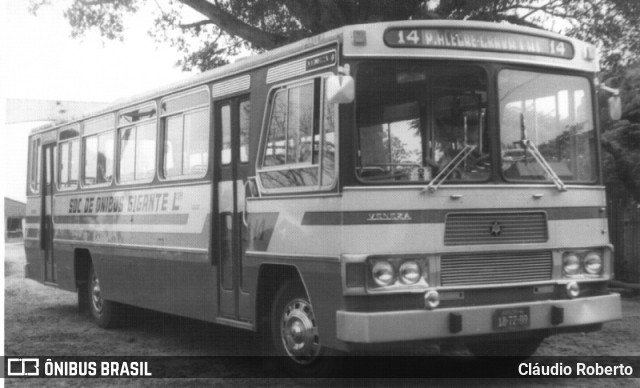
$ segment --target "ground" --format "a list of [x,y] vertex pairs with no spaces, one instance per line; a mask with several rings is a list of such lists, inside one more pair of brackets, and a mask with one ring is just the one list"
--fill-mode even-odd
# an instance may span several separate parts
[[[6,386],[63,386],[80,387],[89,386],[198,386],[203,384],[221,386],[274,386],[294,387],[300,385],[300,381],[280,377],[275,372],[272,378],[248,378],[256,368],[266,368],[268,377],[273,366],[268,364],[255,365],[242,358],[227,356],[252,355],[259,354],[262,343],[257,335],[245,331],[157,313],[136,310],[132,312],[133,321],[118,329],[106,331],[93,324],[88,316],[77,313],[77,296],[73,293],[52,288],[24,278],[24,249],[21,242],[5,244],[5,356],[86,356],[109,355],[164,356],[225,356],[216,359],[215,365],[207,365],[208,372],[220,377],[215,379],[197,379],[200,370],[193,366],[185,373],[193,378],[167,380],[149,379],[138,380],[130,379],[49,379],[45,381],[7,379]],[[600,332],[557,335],[546,339],[535,355],[544,356],[640,356],[640,296],[625,293],[623,300],[623,320],[607,323]],[[640,387],[640,379],[602,379],[577,381],[573,379],[539,379],[533,380],[491,379],[472,382],[480,386],[581,386],[586,384],[610,387],[631,386]],[[376,386],[425,385],[425,380],[362,380],[334,381],[330,385],[345,386],[372,385]],[[433,380],[428,385],[443,386],[448,385],[467,386],[470,380]]]

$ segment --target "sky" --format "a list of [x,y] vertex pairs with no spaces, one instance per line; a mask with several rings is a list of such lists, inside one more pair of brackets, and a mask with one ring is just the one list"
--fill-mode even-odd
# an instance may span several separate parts
[[[69,0],[53,0],[51,5],[42,7],[36,17],[28,12],[29,0],[0,0],[0,99],[70,100],[75,101],[108,102],[156,88],[190,76],[174,65],[181,56],[169,45],[158,46],[148,32],[152,22],[151,12],[147,10],[125,20],[125,41],[103,41],[96,32],[81,39],[70,38],[71,28],[62,13]],[[0,182],[0,196],[25,201],[27,135],[32,128],[43,122],[5,125],[5,102],[0,105],[0,127],[2,132]],[[154,2],[148,2],[150,6],[156,6]]]

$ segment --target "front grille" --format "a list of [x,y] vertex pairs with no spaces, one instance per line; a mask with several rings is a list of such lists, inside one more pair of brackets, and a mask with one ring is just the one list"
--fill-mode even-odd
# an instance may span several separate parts
[[553,265],[551,252],[509,252],[505,253],[486,253],[446,255],[441,257],[441,286],[448,286],[477,285],[492,284],[517,283],[551,280],[552,276],[552,269]]
[[546,215],[544,212],[516,212],[512,213],[456,213],[448,214],[446,218],[444,242],[445,245],[495,244],[509,244],[546,242],[548,238]]

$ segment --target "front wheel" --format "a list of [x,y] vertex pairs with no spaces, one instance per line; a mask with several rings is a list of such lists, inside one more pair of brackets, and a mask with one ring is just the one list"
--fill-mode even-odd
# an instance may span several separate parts
[[280,357],[284,368],[291,374],[301,377],[327,377],[336,372],[338,358],[335,353],[321,345],[316,319],[312,306],[303,287],[298,282],[286,282],[276,294],[272,307],[270,324],[272,340],[276,355]]
[[97,325],[103,328],[114,328],[117,324],[119,305],[115,302],[110,301],[103,299],[102,295],[100,279],[98,277],[92,265],[89,272],[88,286],[87,288],[90,313]]
[[496,339],[491,341],[487,340],[467,343],[466,345],[470,352],[475,356],[483,357],[486,356],[512,356],[510,357],[525,359],[533,355],[544,339],[544,336],[533,336],[535,337],[515,338],[517,339],[500,340]]

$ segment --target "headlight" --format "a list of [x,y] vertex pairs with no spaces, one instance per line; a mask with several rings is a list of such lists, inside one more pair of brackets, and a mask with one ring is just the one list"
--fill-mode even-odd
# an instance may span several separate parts
[[405,284],[414,284],[418,282],[421,277],[421,273],[420,268],[417,262],[413,261],[406,261],[399,267],[399,273],[400,281]]
[[378,286],[383,287],[393,284],[394,280],[394,271],[393,266],[389,262],[380,260],[375,263],[372,269],[372,276],[374,281]]
[[378,257],[376,258],[370,258],[368,262],[369,274],[369,278],[367,281],[368,291],[376,293],[395,292],[423,292],[429,284],[428,259],[421,257]]
[[583,266],[585,272],[591,275],[597,275],[601,273],[602,269],[602,259],[599,253],[594,251],[590,251],[592,252],[587,253],[584,259]]
[[567,275],[575,275],[579,272],[580,266],[580,260],[577,254],[571,252],[565,254],[563,258],[563,272]]

